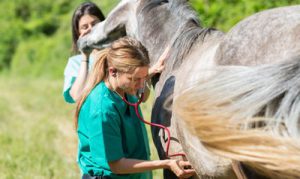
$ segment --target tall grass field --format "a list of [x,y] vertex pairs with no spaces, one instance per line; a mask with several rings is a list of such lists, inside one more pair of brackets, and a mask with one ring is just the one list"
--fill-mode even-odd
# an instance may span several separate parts
[[[62,90],[63,80],[36,79],[12,77],[3,74],[0,78],[0,179],[14,179],[18,178],[27,179],[33,179],[80,178],[80,172],[76,162],[77,142],[76,133],[74,129],[73,120],[75,105],[71,105],[64,102],[62,94]],[[152,100],[150,99],[147,103],[142,106],[145,118],[149,119]],[[151,139],[150,139],[152,159],[157,159],[157,155]],[[162,170],[157,170],[153,172],[155,178],[161,178]],[[149,139],[152,136],[148,126]]]

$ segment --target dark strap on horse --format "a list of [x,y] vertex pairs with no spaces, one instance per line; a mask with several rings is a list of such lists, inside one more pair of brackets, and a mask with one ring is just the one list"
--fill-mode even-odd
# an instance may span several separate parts
[[235,161],[233,162],[232,163],[232,168],[235,174],[238,179],[270,179],[273,177],[265,176],[265,175],[254,170],[248,166],[240,162]]

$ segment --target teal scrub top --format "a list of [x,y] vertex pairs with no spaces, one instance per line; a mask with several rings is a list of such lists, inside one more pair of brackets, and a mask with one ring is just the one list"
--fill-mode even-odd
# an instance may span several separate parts
[[[83,174],[88,174],[96,176],[109,176],[112,178],[146,179],[153,177],[151,171],[142,173],[119,175],[112,173],[107,162],[116,161],[124,157],[134,159],[149,160],[150,153],[148,140],[145,125],[138,118],[132,106],[128,106],[121,98],[119,95],[107,88],[104,82],[100,82],[90,93],[81,107],[78,120],[78,127],[77,131],[79,140],[78,147],[78,162]],[[137,101],[136,97],[130,95],[126,95],[128,101],[133,102]]]
[[[70,94],[70,90],[78,75],[78,74],[80,67],[81,61],[83,57],[82,55],[77,55],[70,57],[64,71],[64,82],[63,95],[66,102],[71,103],[75,103],[74,99],[72,98]],[[94,59],[93,61],[92,54],[89,58],[89,71],[90,71],[93,65]]]

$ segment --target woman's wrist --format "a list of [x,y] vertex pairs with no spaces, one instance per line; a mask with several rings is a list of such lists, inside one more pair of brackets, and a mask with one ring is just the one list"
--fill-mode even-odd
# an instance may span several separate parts
[[161,160],[163,163],[163,168],[166,169],[170,169],[171,167],[171,160],[169,159],[164,159],[166,160]]
[[84,62],[89,63],[89,59],[88,56],[84,56],[81,61],[82,62]]
[[154,71],[153,67],[150,67],[148,70],[148,77],[149,79],[153,76],[155,75],[155,71]]
[[82,58],[81,62],[87,62],[88,63],[89,62],[89,58],[90,54],[82,53]]

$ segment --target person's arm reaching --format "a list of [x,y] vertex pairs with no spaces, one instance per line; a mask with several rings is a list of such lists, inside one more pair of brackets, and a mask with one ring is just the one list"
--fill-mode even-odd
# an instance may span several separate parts
[[194,175],[196,170],[192,169],[184,169],[186,168],[190,168],[190,165],[188,161],[170,160],[159,160],[149,161],[133,159],[121,158],[121,159],[116,161],[110,162],[109,163],[110,168],[113,173],[118,174],[140,173],[143,172],[158,169],[169,169],[173,171],[176,175],[177,177],[182,178],[188,178]]
[[169,53],[170,47],[167,47],[165,50],[154,65],[149,68],[148,73],[148,80],[146,81],[144,93],[144,97],[143,102],[145,102],[148,98],[150,94],[151,78],[154,75],[158,73],[160,73],[164,70],[165,66],[165,60],[169,57]]
[[[85,53],[81,52],[83,57],[81,61],[80,67],[77,78],[76,79],[70,90],[70,95],[73,99],[75,102],[79,99],[81,95],[87,80],[88,74],[89,62],[89,58],[90,54]],[[80,38],[90,32],[90,30],[88,30],[84,32],[78,37]]]
[[148,73],[148,78],[150,78],[154,75],[158,73],[162,73],[163,69],[164,71],[165,65],[165,61],[169,56],[170,54],[169,53],[170,47],[167,47],[165,50],[154,65],[149,68]]
[[87,54],[83,54],[82,53],[83,57],[81,61],[80,67],[77,78],[76,79],[70,90],[70,96],[74,99],[72,100],[77,101],[81,95],[84,87],[87,80],[88,75],[89,57],[89,55]]

